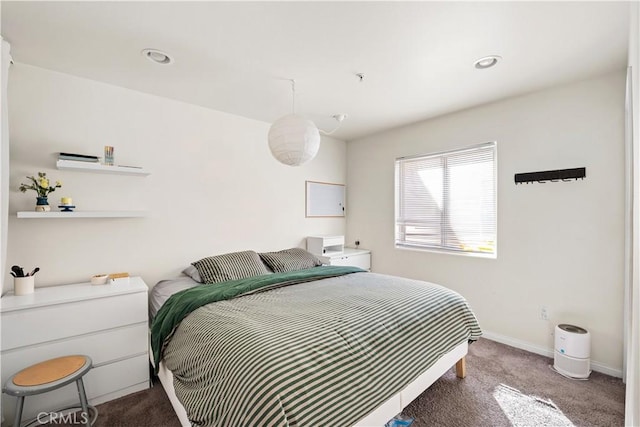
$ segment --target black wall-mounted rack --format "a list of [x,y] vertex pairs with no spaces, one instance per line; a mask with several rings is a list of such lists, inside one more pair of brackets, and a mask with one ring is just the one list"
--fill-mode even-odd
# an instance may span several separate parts
[[535,182],[544,183],[544,181],[550,181],[554,182],[561,181],[568,181],[572,179],[584,179],[586,176],[586,167],[579,168],[556,170],[525,173],[515,174],[514,178],[515,184]]

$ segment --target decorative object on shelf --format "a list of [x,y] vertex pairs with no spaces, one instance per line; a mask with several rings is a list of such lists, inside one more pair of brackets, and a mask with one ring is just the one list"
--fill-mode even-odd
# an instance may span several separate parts
[[37,201],[35,209],[36,212],[49,212],[50,208],[47,197],[37,197]]
[[12,266],[10,274],[14,277],[14,294],[19,296],[24,295],[32,294],[34,291],[34,276],[40,269],[37,267],[30,272],[25,275],[23,268],[19,266],[15,265]]
[[24,277],[14,277],[14,295],[20,296],[32,294],[34,291],[34,276],[28,276]]
[[61,199],[61,203],[58,207],[62,209],[62,212],[72,212],[75,207],[75,205],[73,205],[72,198],[68,197],[62,197]]
[[21,183],[19,189],[23,193],[30,189],[37,192],[37,203],[35,209],[36,212],[49,212],[50,208],[47,197],[49,193],[53,192],[57,188],[61,188],[62,184],[60,181],[56,181],[52,187],[49,180],[46,176],[46,173],[38,172],[38,177],[37,179],[33,176],[26,177],[33,182],[30,184]]
[[545,183],[544,181],[556,182],[561,180],[566,181],[582,179],[586,178],[586,167],[578,168],[546,171],[514,174],[514,178],[515,184],[528,183],[532,182]]
[[130,277],[128,272],[121,272],[117,273],[112,273],[108,275],[108,279],[109,279],[108,283],[111,284],[128,284],[129,282],[129,277]]
[[58,158],[60,160],[81,161],[83,162],[98,163],[100,159],[96,156],[80,154],[60,152]]
[[314,158],[319,149],[320,143],[320,132],[326,135],[329,135],[337,130],[341,123],[347,116],[346,114],[340,114],[331,116],[339,122],[336,128],[330,132],[319,131],[313,122],[295,113],[295,80],[291,80],[293,96],[293,103],[292,114],[284,116],[274,122],[269,130],[268,137],[269,147],[273,156],[281,163],[292,166],[298,166],[303,164]]
[[24,274],[24,269],[17,265],[13,265],[10,274],[14,277],[28,277],[33,276],[39,271],[40,271],[39,267],[34,268],[30,273]]
[[114,147],[110,146],[105,146],[104,148],[105,162],[104,164],[109,166],[113,166],[114,164]]
[[92,285],[103,285],[108,283],[107,281],[109,276],[106,274],[100,274],[92,276],[90,280]]

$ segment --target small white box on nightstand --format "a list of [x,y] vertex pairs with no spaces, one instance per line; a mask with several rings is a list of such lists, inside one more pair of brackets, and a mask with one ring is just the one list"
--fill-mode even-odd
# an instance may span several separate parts
[[340,253],[344,251],[344,236],[307,236],[307,251],[315,255],[326,255],[332,253]]

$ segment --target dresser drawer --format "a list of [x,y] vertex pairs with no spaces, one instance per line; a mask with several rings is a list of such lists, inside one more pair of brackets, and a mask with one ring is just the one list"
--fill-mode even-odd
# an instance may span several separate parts
[[371,266],[370,258],[370,254],[363,254],[359,255],[354,255],[339,257],[334,257],[330,258],[330,265],[343,266],[353,266],[361,268],[367,270],[369,270]]
[[16,310],[2,313],[2,335],[1,340],[3,352],[16,348],[65,338],[147,321],[147,293],[139,292],[130,294],[85,300],[32,308],[28,310]]
[[2,384],[14,374],[27,367],[45,360],[75,354],[83,354],[91,357],[94,367],[140,354],[146,354],[148,346],[148,326],[145,322],[134,325],[110,330],[99,333],[80,336],[3,352],[1,368],[2,374]]

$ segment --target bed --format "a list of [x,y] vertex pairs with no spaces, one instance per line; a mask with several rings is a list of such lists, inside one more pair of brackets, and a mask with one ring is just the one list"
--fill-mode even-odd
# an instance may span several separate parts
[[[150,293],[152,362],[182,424],[204,426],[383,425],[455,364],[458,377],[464,377],[464,359],[469,343],[478,339],[481,333],[477,320],[464,298],[449,289],[430,283],[368,272],[354,267],[322,266],[308,253],[293,251],[306,262],[290,260],[291,250],[251,255],[251,263],[263,263],[264,271],[258,265],[247,275],[227,260],[199,267],[195,275],[159,282]],[[212,279],[208,273],[229,270],[233,272]],[[276,254],[280,263],[269,262],[268,254]]]

